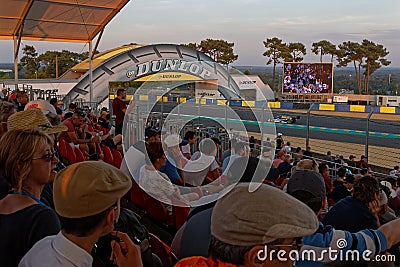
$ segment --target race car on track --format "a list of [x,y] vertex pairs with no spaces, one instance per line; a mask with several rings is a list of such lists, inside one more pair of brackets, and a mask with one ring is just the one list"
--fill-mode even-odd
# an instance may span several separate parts
[[288,124],[292,124],[296,122],[296,120],[300,119],[300,116],[295,116],[297,117],[285,115],[279,115],[275,117],[274,120],[275,123]]

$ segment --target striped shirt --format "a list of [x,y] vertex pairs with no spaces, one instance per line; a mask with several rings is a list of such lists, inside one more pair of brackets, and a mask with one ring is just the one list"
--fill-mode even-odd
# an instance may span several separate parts
[[[295,264],[296,267],[302,267],[306,266],[308,267],[321,266],[325,263],[335,260],[333,256],[336,256],[338,260],[346,260],[346,256],[350,257],[347,260],[351,260],[355,253],[349,253],[351,252],[359,251],[359,260],[362,260],[362,256],[365,251],[368,250],[372,253],[365,255],[372,260],[374,256],[385,251],[387,248],[387,241],[385,235],[379,230],[372,230],[368,229],[360,231],[356,233],[351,233],[347,231],[340,230],[336,230],[331,226],[325,226],[320,222],[320,226],[315,234],[308,236],[302,238],[303,245],[299,253],[300,259]],[[337,249],[337,253],[332,253],[333,257],[326,252],[330,249],[332,251]],[[312,255],[311,257],[309,251],[315,251],[316,258]],[[317,261],[311,261],[314,257]],[[306,251],[309,253],[302,253]]]

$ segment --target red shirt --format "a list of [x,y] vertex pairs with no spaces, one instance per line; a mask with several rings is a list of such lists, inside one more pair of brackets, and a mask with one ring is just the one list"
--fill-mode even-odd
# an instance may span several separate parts
[[122,100],[117,97],[113,100],[112,105],[113,113],[116,117],[115,122],[117,125],[122,125],[123,123],[125,113],[122,111],[127,108],[126,102]]
[[75,132],[75,134],[77,134],[76,132],[77,128],[72,122],[72,118],[68,118],[61,123],[66,126],[67,126],[68,130],[60,133],[59,138],[62,138],[64,141],[68,143],[72,143],[72,141],[68,134],[66,133],[71,132]]

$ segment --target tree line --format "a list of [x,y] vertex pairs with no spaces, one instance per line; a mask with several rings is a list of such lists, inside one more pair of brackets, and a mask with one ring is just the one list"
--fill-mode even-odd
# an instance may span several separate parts
[[[384,46],[365,39],[361,43],[346,41],[340,44],[336,45],[327,40],[323,40],[312,43],[311,52],[319,56],[321,63],[324,56],[329,56],[329,62],[337,61],[337,67],[344,67],[350,64],[354,66],[358,94],[368,94],[370,77],[374,72],[383,66],[387,66],[392,63],[385,58],[389,53]],[[47,51],[39,56],[34,47],[26,45],[23,49],[24,56],[20,59],[19,69],[25,68],[25,76],[28,78],[56,78],[56,59],[58,63],[58,73],[63,73],[75,65],[88,58],[88,52],[80,53],[75,53],[67,50],[57,51]],[[266,50],[263,54],[267,59],[266,65],[273,65],[273,75],[272,88],[275,89],[276,81],[276,66],[285,62],[302,62],[307,52],[306,47],[302,42],[285,43],[282,39],[275,37],[266,39],[263,43]],[[238,59],[238,55],[233,52],[234,44],[221,39],[217,40],[208,38],[197,43],[181,44],[194,49],[203,52],[217,62],[224,65],[229,65]]]
[[66,50],[58,51],[47,51],[42,54],[38,55],[34,46],[26,45],[22,49],[23,55],[18,66],[18,70],[20,71],[24,69],[26,78],[31,79],[37,78],[41,79],[46,78],[58,78],[58,74],[62,74],[77,64],[87,59],[89,55],[89,52],[77,53]]
[[[334,62],[335,58],[338,63],[336,67],[344,67],[352,64],[355,70],[357,85],[357,90],[359,94],[369,94],[369,83],[371,75],[377,70],[383,66],[387,66],[391,64],[391,62],[385,58],[389,53],[381,44],[375,44],[374,42],[364,39],[361,43],[346,41],[340,44],[336,45],[327,40],[323,40],[312,43],[311,52],[320,56],[320,62],[323,62],[323,56],[328,55],[330,58],[330,62]],[[276,37],[274,37],[262,42],[267,50],[262,55],[269,58],[266,64],[268,65],[273,64],[274,68],[273,79],[273,83],[275,86],[275,70],[277,64],[285,62],[301,62],[306,54],[306,49],[304,44],[300,43],[286,43]]]

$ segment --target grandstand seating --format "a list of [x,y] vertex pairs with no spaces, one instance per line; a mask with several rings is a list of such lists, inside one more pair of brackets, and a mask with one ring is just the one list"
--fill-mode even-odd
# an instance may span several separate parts
[[130,192],[130,199],[132,203],[136,206],[141,208],[145,208],[146,206],[146,198],[147,200],[146,194],[140,187],[136,181],[132,181],[132,186]]
[[173,218],[169,215],[167,210],[163,203],[149,195],[146,194],[145,209],[151,217],[155,220],[168,226],[174,226]]
[[103,145],[102,148],[104,155],[104,161],[112,165],[114,165],[114,158],[110,148],[107,146]]
[[172,197],[172,203],[173,207],[172,211],[173,213],[174,225],[175,229],[178,229],[185,223],[190,211],[190,207],[184,202],[174,197]]
[[73,164],[77,162],[76,155],[74,150],[71,145],[67,144],[66,143],[67,159],[69,163],[69,164]]
[[158,237],[154,234],[150,232],[149,233],[150,239],[150,243],[153,253],[154,253],[160,258],[163,267],[172,267],[177,262],[177,258],[171,251],[170,246],[165,243]]
[[120,168],[121,164],[123,159],[121,153],[116,149],[112,149],[113,159],[114,157],[114,163],[113,165],[118,168]]
[[61,138],[59,138],[58,141],[58,149],[60,154],[62,158],[67,159],[67,153],[66,142]]
[[86,159],[83,154],[79,148],[75,147],[74,150],[76,157],[76,162],[81,162],[86,160]]

